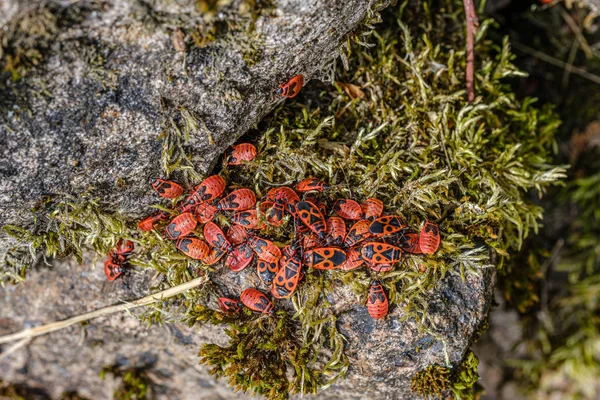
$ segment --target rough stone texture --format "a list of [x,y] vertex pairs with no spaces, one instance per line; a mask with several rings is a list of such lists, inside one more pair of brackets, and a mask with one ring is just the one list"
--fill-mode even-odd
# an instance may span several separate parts
[[[93,320],[84,328],[78,326],[37,338],[27,346],[0,360],[0,379],[46,390],[52,398],[58,398],[64,391],[76,391],[85,396],[96,399],[109,399],[118,382],[112,379],[101,380],[98,375],[103,366],[119,363],[126,366],[150,365],[149,374],[154,383],[153,398],[164,399],[237,399],[246,397],[231,392],[223,380],[215,381],[199,363],[196,355],[202,342],[224,344],[220,329],[208,326],[191,329],[179,323],[146,328],[127,313]],[[335,307],[341,314],[339,327],[348,340],[347,354],[353,363],[346,378],[316,397],[324,399],[384,399],[415,398],[410,391],[410,379],[415,372],[432,363],[446,364],[446,354],[450,363],[458,364],[467,349],[477,324],[487,315],[495,278],[491,268],[481,276],[469,275],[464,283],[457,275],[448,275],[429,297],[429,315],[437,327],[435,333],[446,339],[446,345],[429,333],[420,332],[415,321],[398,322],[402,310],[396,307],[384,321],[373,321],[364,307],[355,304],[360,300],[344,291],[336,291]],[[99,260],[94,267],[89,255],[81,266],[72,261],[55,262],[53,269],[41,268],[30,276],[25,283],[0,290],[3,300],[0,334],[10,333],[26,327],[35,326],[146,295],[151,273],[132,275],[113,284],[107,283]]]
[[[195,168],[207,173],[224,150],[279,102],[272,92],[280,82],[298,73],[317,78],[336,55],[345,35],[362,21],[374,1],[358,0],[277,0],[277,8],[257,17],[256,32],[248,38],[244,32],[232,32],[204,48],[194,47],[188,37],[186,55],[176,52],[171,39],[177,26],[189,33],[205,22],[193,7],[194,1],[73,1],[0,0],[0,25],[20,21],[25,14],[51,9],[76,18],[59,27],[40,64],[17,83],[7,80],[0,82],[0,207],[4,223],[28,226],[33,222],[29,210],[44,195],[91,193],[130,218],[142,216],[156,199],[148,188],[148,179],[160,174],[161,134],[171,118],[180,121],[182,108],[194,113],[201,121],[186,146]],[[42,388],[55,398],[69,389],[94,399],[109,398],[117,383],[98,379],[100,368],[118,362],[125,365],[150,364],[155,398],[242,398],[229,390],[224,382],[215,382],[198,363],[196,355],[201,342],[223,342],[218,328],[190,329],[180,324],[146,329],[130,316],[119,315],[93,320],[86,328],[74,327],[36,339],[26,347],[0,360],[0,379]],[[397,307],[385,321],[373,321],[348,291],[337,291],[333,300],[340,315],[340,328],[348,340],[348,353],[353,363],[347,378],[323,393],[321,398],[410,398],[410,378],[417,371],[431,363],[458,363],[468,347],[475,329],[487,314],[494,280],[493,270],[487,269],[480,276],[468,275],[466,282],[449,274],[430,295],[429,315],[436,326],[434,332],[419,332],[415,321],[398,323],[401,311]],[[80,267],[71,260],[54,263],[54,269],[41,268],[20,285],[2,289],[0,335],[147,295],[151,274],[133,276],[113,284],[106,283],[99,261],[93,269],[89,256]],[[236,277],[217,276],[233,289],[258,280],[249,271]],[[250,67],[239,50],[242,46],[259,48],[261,57]],[[0,257],[11,242],[0,232]],[[239,1],[234,1],[228,10],[229,20],[239,9]]]
[[[128,216],[139,217],[155,199],[148,189],[148,179],[160,175],[161,134],[171,118],[180,120],[179,109],[185,108],[199,119],[198,129],[192,132],[187,147],[197,171],[208,172],[220,154],[280,101],[273,93],[279,84],[300,73],[310,80],[336,57],[346,35],[359,25],[373,6],[374,0],[277,0],[275,9],[267,10],[256,19],[254,33],[228,31],[217,34],[217,40],[203,48],[195,47],[188,36],[186,55],[176,51],[172,41],[175,30],[179,26],[190,35],[194,30],[206,25],[193,0],[144,2],[135,0],[85,1],[31,1],[9,0],[1,2],[0,24],[8,27],[29,16],[51,11],[56,17],[56,34],[50,39],[41,64],[15,84],[6,73],[0,75],[0,160],[0,211],[6,224],[29,226],[34,221],[29,210],[45,195],[91,193]],[[222,18],[247,26],[250,16],[239,16],[240,0],[231,2]],[[258,49],[256,63],[249,67],[243,57],[249,47]],[[0,257],[9,246],[10,241],[2,230],[0,234]]]

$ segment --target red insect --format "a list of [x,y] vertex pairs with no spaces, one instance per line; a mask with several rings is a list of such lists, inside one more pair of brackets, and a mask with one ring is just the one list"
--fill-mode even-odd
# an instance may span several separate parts
[[388,272],[392,270],[393,268],[394,267],[390,264],[369,264],[369,268],[374,271],[377,272]]
[[104,271],[106,276],[108,280],[112,282],[113,281],[123,273],[123,270],[121,266],[117,262],[116,264],[110,256],[104,263]]
[[266,201],[273,202],[275,201],[275,198],[277,193],[278,187],[272,187],[268,192],[266,196]]
[[361,206],[361,210],[363,213],[363,218],[370,220],[374,220],[382,215],[384,206],[382,201],[378,199],[374,198],[368,198]]
[[327,227],[327,241],[328,245],[333,246],[341,246],[344,241],[346,234],[346,227],[345,223],[343,219],[338,217],[330,217],[327,221],[326,225]]
[[248,237],[248,234],[246,230],[243,226],[239,225],[233,225],[228,229],[227,234],[227,239],[230,243],[237,244],[235,245],[240,244],[246,241]]
[[284,221],[284,217],[286,204],[282,197],[280,193],[276,193],[276,199],[273,205],[269,210],[267,217],[269,224],[276,227],[281,225]]
[[184,190],[180,185],[174,182],[162,179],[157,178],[152,180],[151,184],[153,189],[162,197],[169,199],[173,199],[178,197],[183,194]]
[[230,314],[239,312],[241,309],[241,305],[242,305],[240,301],[224,297],[220,297],[219,299],[218,297],[218,305],[221,311],[225,313],[226,314]]
[[372,222],[369,228],[371,235],[375,237],[379,237],[393,234],[400,231],[406,227],[402,222],[399,216],[388,215],[388,216],[379,217]]
[[322,239],[326,238],[326,226],[325,219],[322,214],[317,207],[313,203],[306,201],[301,201],[296,204],[296,210],[297,214],[301,221]]
[[274,278],[279,270],[279,263],[276,262],[270,263],[260,259],[257,263],[257,272],[258,276],[263,283],[269,287],[272,283]]
[[203,260],[209,256],[210,252],[209,246],[203,241],[199,239],[195,238],[188,237],[184,237],[177,240],[175,244],[176,248],[189,257],[193,259],[199,260]]
[[187,212],[176,216],[167,227],[165,233],[166,237],[172,240],[182,237],[186,236],[194,230],[197,225],[197,221],[192,214],[193,213]]
[[389,306],[387,297],[385,293],[384,289],[380,282],[376,281],[373,281],[370,286],[369,291],[367,302],[367,307],[369,315],[374,319],[379,319],[383,318],[387,315]]
[[359,204],[355,201],[351,199],[338,199],[334,205],[333,209],[340,217],[351,220],[358,220],[363,217],[363,213]]
[[219,261],[227,252],[224,250],[216,248],[212,248],[210,252],[207,257],[206,257],[201,261],[206,265],[212,265]]
[[302,74],[300,74],[295,76],[288,81],[280,85],[276,92],[277,94],[287,98],[291,98],[295,97],[303,86],[304,78]]
[[324,241],[319,238],[316,234],[312,233],[306,235],[304,235],[302,239],[302,247],[304,250],[308,250],[312,249],[316,247],[321,247],[324,245]]
[[371,236],[369,229],[371,222],[367,220],[360,220],[355,223],[350,229],[347,234],[344,243],[344,247],[351,247],[364,240]]
[[240,211],[235,213],[231,218],[231,222],[238,225],[248,229],[261,229],[264,227],[264,223],[261,223],[259,220],[256,209],[252,209],[250,210]]
[[305,225],[298,217],[294,217],[294,224],[295,234],[298,238],[299,237],[303,234],[310,232],[311,232],[310,228]]
[[194,188],[194,192],[185,200],[185,206],[193,205],[197,205],[202,203],[211,201],[221,196],[225,189],[226,183],[222,177],[218,175],[212,175],[206,179]]
[[256,204],[256,197],[253,191],[249,189],[245,188],[234,190],[234,191],[218,202],[217,208],[221,211],[231,210],[238,211],[248,210]]
[[362,258],[360,247],[356,246],[351,248],[347,251],[347,255],[346,262],[341,265],[340,269],[346,271],[354,270],[360,267],[364,264],[364,260]]
[[301,276],[301,271],[302,263],[300,251],[294,251],[292,255],[281,265],[279,270],[273,280],[273,285],[270,293],[275,297],[281,299],[290,297],[296,289]]
[[220,227],[213,222],[209,222],[205,224],[203,233],[205,239],[210,246],[224,251],[232,251],[233,249],[232,245],[227,239]]
[[278,262],[281,257],[281,250],[272,242],[268,240],[255,236],[254,236],[249,239],[247,243],[254,251],[257,255],[259,259],[269,262]]
[[304,264],[315,269],[328,270],[341,267],[346,261],[346,253],[340,249],[332,247],[324,247],[322,248],[317,248],[304,252]]
[[323,181],[316,178],[307,178],[302,181],[296,185],[295,189],[299,192],[317,191],[321,192],[328,189],[328,185]]
[[268,214],[270,209],[274,206],[274,201],[264,201],[260,203],[259,207],[259,211],[264,218],[267,214]]
[[256,289],[252,288],[246,288],[241,294],[240,298],[242,303],[251,310],[268,314],[272,314],[274,306],[265,294]]
[[403,251],[414,254],[421,254],[422,252],[419,246],[419,234],[413,233],[403,234],[397,241],[397,244]]
[[254,253],[250,247],[244,243],[239,245],[235,246],[234,250],[228,254],[226,262],[231,271],[236,272],[242,271],[244,269],[253,261],[254,257]]
[[157,213],[147,217],[143,220],[138,223],[138,228],[142,231],[150,231],[154,229],[154,224],[162,220],[168,219],[170,215],[166,212],[162,211],[160,211]]
[[133,251],[134,247],[134,245],[132,241],[128,240],[124,242],[123,239],[119,239],[115,247],[115,253],[119,255],[125,257],[129,256]]
[[255,158],[257,154],[257,150],[255,146],[249,143],[242,143],[233,147],[233,148],[228,154],[229,159],[226,165],[241,165],[244,161],[249,162]]
[[326,206],[323,202],[319,201],[317,197],[312,195],[314,193],[310,193],[304,196],[304,200],[310,202],[316,206],[324,217],[327,213],[327,209]]
[[427,221],[424,225],[420,233],[419,240],[419,247],[423,254],[432,254],[436,252],[439,247],[440,243],[440,235],[438,225],[431,222]]
[[200,203],[195,207],[194,214],[197,221],[204,224],[208,222],[213,220],[217,212],[217,207],[214,206],[208,203]]
[[367,242],[362,245],[361,254],[364,260],[372,264],[392,264],[400,260],[403,251],[398,247],[386,243],[374,242]]
[[300,200],[298,195],[290,188],[285,186],[278,188],[275,192],[275,201],[267,216],[269,223],[274,226],[279,226],[283,221],[284,213],[286,209],[292,214],[295,214],[295,206]]

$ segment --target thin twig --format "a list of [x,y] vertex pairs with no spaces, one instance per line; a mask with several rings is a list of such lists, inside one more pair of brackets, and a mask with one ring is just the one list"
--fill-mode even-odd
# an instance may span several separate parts
[[18,350],[22,347],[26,346],[33,339],[31,338],[24,338],[10,347],[2,353],[0,355],[0,360],[1,360],[7,357]]
[[469,104],[473,102],[475,98],[474,83],[474,64],[475,60],[474,55],[474,39],[478,25],[478,18],[473,1],[474,0],[463,0],[466,17],[467,33],[467,47],[466,70],[466,84]]
[[524,53],[528,54],[545,62],[560,68],[565,68],[569,67],[571,73],[575,74],[581,77],[589,80],[597,84],[600,84],[600,76],[593,74],[582,68],[574,66],[569,66],[564,62],[551,56],[522,44],[517,42],[511,42],[512,46],[516,49]]
[[7,343],[16,340],[36,337],[68,327],[75,324],[95,318],[119,312],[146,305],[169,298],[201,285],[208,281],[208,276],[197,278],[185,283],[128,303],[111,306],[73,317],[62,321],[58,321],[48,324],[23,330],[22,331],[0,337],[0,344]]

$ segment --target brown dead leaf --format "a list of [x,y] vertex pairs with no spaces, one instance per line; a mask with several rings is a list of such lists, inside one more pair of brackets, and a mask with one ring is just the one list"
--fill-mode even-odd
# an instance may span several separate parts
[[326,139],[320,139],[317,141],[319,148],[326,150],[333,151],[340,153],[343,156],[348,157],[350,153],[350,149],[345,143],[341,142],[333,142]]
[[579,133],[577,132],[572,136],[570,144],[570,159],[572,164],[583,153],[594,147],[600,147],[600,121],[594,121],[588,125],[583,133]]
[[186,51],[185,38],[186,37],[185,33],[182,29],[178,28],[177,28],[173,34],[172,39],[172,41],[173,45],[177,52],[184,52]]
[[362,99],[365,95],[366,94],[362,91],[360,87],[353,84],[347,83],[337,82],[343,89],[349,97],[353,100],[357,98]]

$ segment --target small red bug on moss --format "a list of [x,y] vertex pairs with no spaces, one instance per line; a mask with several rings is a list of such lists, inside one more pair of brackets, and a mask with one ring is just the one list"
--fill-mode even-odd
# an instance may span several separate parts
[[138,223],[138,228],[142,231],[150,231],[154,229],[154,225],[160,221],[163,220],[168,219],[170,215],[166,212],[162,211],[160,211],[157,213],[147,217],[143,220]]
[[373,264],[392,264],[400,260],[402,255],[402,250],[398,247],[386,243],[374,242],[367,242],[362,245],[361,252],[362,258],[366,261]]
[[379,281],[373,281],[370,286],[368,296],[367,303],[367,307],[369,315],[374,319],[379,319],[383,318],[387,315],[388,311],[388,300],[383,287]]
[[243,243],[236,246],[233,251],[229,253],[226,261],[226,265],[234,272],[239,272],[246,268],[254,259],[254,253],[248,244]]
[[214,249],[211,249],[207,257],[203,258],[202,261],[204,264],[209,266],[214,264],[220,260],[227,252],[227,251],[220,249],[216,248],[212,248]]
[[123,241],[124,240],[120,238],[115,247],[115,251],[118,255],[126,257],[130,255],[133,252],[134,246],[133,242],[129,240]]
[[205,239],[210,246],[224,251],[232,251],[233,249],[232,245],[227,239],[220,227],[213,222],[209,222],[204,225],[204,229],[203,231]]
[[440,243],[440,235],[438,225],[431,222],[427,221],[424,225],[420,233],[419,238],[419,247],[423,254],[432,254],[436,252],[439,247]]
[[193,259],[199,260],[203,260],[209,256],[210,252],[209,246],[203,241],[197,238],[188,237],[184,237],[177,240],[175,244],[176,248],[189,257]]
[[197,226],[197,222],[193,215],[189,212],[178,215],[178,216],[173,219],[166,229],[165,234],[168,239],[174,240],[186,236],[192,232],[195,228]]
[[123,272],[123,270],[119,264],[114,262],[112,258],[109,257],[104,263],[104,271],[106,276],[108,280],[112,282],[113,281],[120,276]]
[[208,203],[202,203],[195,206],[194,215],[197,221],[203,224],[213,220],[217,212],[217,207],[214,206]]
[[322,247],[324,244],[324,240],[321,240],[316,234],[312,233],[308,234],[305,234],[302,239],[302,247],[306,252],[306,250],[310,250],[316,247]]
[[295,76],[288,81],[280,85],[276,92],[277,94],[287,98],[291,98],[295,97],[303,86],[304,82],[304,78],[302,74],[300,74]]
[[227,232],[227,240],[231,243],[236,244],[240,244],[246,241],[248,237],[248,233],[244,227],[240,225],[231,225]]
[[273,279],[273,285],[270,293],[275,297],[281,299],[290,297],[296,289],[300,279],[302,263],[300,251],[294,251],[292,255],[281,265],[279,270]]
[[231,314],[239,312],[241,308],[242,303],[238,300],[236,300],[224,297],[220,297],[219,299],[218,297],[218,305],[221,311],[225,313],[226,314]]
[[204,202],[208,202],[220,197],[224,191],[226,186],[225,180],[220,175],[212,175],[206,179],[194,188],[194,192],[185,200],[184,206],[186,207],[190,205],[197,205]]
[[346,227],[345,223],[343,219],[338,217],[330,217],[327,221],[326,225],[327,227],[327,243],[331,246],[341,246],[344,241],[346,234]]
[[341,217],[345,219],[354,220],[358,220],[363,217],[363,213],[359,204],[355,201],[351,199],[338,199],[334,205],[333,210]]
[[323,181],[316,178],[307,178],[297,184],[295,188],[298,192],[302,192],[315,191],[321,192],[328,189],[328,185]]
[[152,180],[151,184],[153,189],[162,197],[169,199],[173,199],[178,197],[183,194],[184,190],[180,185],[174,182],[158,178]]
[[249,189],[245,188],[234,190],[234,191],[218,202],[217,208],[221,211],[225,211],[229,210],[238,211],[248,210],[256,204],[256,197],[253,191]]
[[346,254],[343,250],[333,247],[325,247],[323,248],[317,248],[304,252],[304,264],[315,269],[328,270],[341,267],[346,261]]
[[254,251],[257,255],[259,259],[269,262],[278,262],[281,257],[281,250],[272,242],[268,240],[255,236],[254,236],[249,239],[247,243]]
[[274,278],[279,270],[279,263],[276,262],[270,263],[260,259],[257,263],[257,274],[260,279],[265,285],[270,286],[272,283]]
[[264,228],[264,224],[259,221],[256,209],[252,209],[250,210],[240,211],[235,213],[231,218],[231,222],[238,225],[242,226],[245,228],[255,230]]
[[361,210],[363,213],[363,218],[370,220],[374,220],[382,215],[384,206],[382,201],[378,199],[374,198],[368,198],[361,206]]
[[372,222],[365,220],[360,220],[355,223],[350,229],[347,234],[344,243],[344,247],[351,247],[370,237],[369,228]]
[[394,267],[390,264],[369,264],[369,267],[372,271],[377,272],[388,272],[392,270],[393,268]]
[[317,207],[313,203],[306,201],[301,201],[296,204],[296,211],[298,216],[301,221],[322,239],[325,239],[326,235],[326,224],[325,219],[322,214]]
[[369,231],[373,237],[379,237],[393,234],[398,232],[405,228],[405,226],[402,222],[399,216],[388,215],[386,216],[380,217],[374,220],[369,227]]
[[340,266],[340,269],[344,271],[348,271],[356,269],[360,267],[364,264],[364,260],[362,260],[362,256],[361,254],[360,247],[356,246],[351,248],[346,252],[347,256],[346,258],[346,262]]
[[263,313],[272,314],[274,306],[265,294],[256,289],[252,288],[246,288],[241,294],[240,298],[242,303],[251,310]]
[[404,251],[413,254],[421,254],[422,252],[419,246],[419,234],[413,233],[408,233],[401,236],[396,242],[399,247]]
[[233,148],[228,154],[228,160],[227,165],[240,165],[244,162],[250,162],[255,158],[257,154],[257,150],[255,146],[249,143],[242,143],[233,147]]

